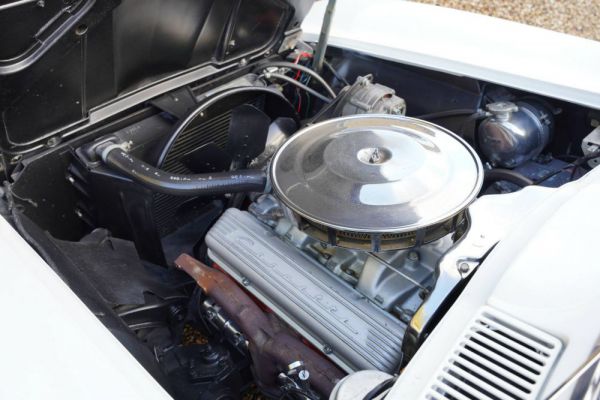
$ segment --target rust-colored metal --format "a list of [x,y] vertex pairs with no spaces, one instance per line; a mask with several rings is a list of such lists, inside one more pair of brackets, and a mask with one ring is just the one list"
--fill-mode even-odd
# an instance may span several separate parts
[[295,361],[302,360],[310,374],[312,386],[323,395],[328,396],[335,385],[345,375],[340,369],[321,355],[306,345],[299,339],[274,327],[270,319],[252,299],[229,276],[218,270],[207,266],[187,254],[182,254],[175,261],[176,266],[190,275],[198,284],[205,294],[213,298],[236,324],[245,335],[250,343],[249,348],[253,360],[255,375],[260,384],[272,387],[276,385],[278,373],[285,370],[288,365]]

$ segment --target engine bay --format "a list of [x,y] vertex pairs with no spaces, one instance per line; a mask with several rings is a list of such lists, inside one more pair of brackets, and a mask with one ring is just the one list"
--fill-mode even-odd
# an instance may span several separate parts
[[330,49],[321,75],[310,68],[314,47],[299,41],[294,49],[243,65],[238,71],[201,83],[187,85],[156,97],[137,110],[80,136],[16,160],[4,190],[4,214],[95,314],[170,394],[181,399],[263,398],[327,398],[347,374],[368,370],[380,371],[382,383],[400,374],[496,242],[470,235],[472,226],[486,222],[481,211],[470,213],[470,207],[480,196],[508,194],[532,185],[557,187],[581,177],[599,161],[597,111],[493,84],[397,64],[338,49]]

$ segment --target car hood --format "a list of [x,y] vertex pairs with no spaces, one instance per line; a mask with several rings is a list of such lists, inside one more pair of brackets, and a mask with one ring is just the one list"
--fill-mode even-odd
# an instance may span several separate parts
[[2,119],[0,126],[0,145],[5,153],[18,154],[53,143],[61,132],[86,123],[94,109],[184,72],[209,66],[220,68],[267,54],[279,48],[286,32],[297,28],[314,0],[85,0],[43,1],[27,0],[0,4],[0,108]]

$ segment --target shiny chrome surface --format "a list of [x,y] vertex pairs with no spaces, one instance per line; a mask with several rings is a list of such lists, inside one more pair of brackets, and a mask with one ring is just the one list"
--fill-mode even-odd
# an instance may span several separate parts
[[533,102],[498,102],[488,104],[487,109],[493,114],[481,123],[478,130],[478,139],[480,148],[483,153],[493,165],[508,168],[514,168],[535,157],[540,153],[550,140],[553,126],[552,114],[544,105]]
[[407,117],[380,115],[357,115],[330,120],[309,127],[297,133],[279,149],[272,162],[271,174],[274,191],[284,204],[304,218],[328,228],[352,232],[391,233],[411,232],[440,223],[461,212],[476,197],[482,182],[482,166],[475,152],[464,141],[445,129],[427,122]]
[[[448,299],[455,295],[468,278],[479,266],[486,256],[500,240],[509,235],[514,227],[526,214],[530,209],[529,205],[538,201],[545,192],[538,190],[523,190],[518,192],[499,196],[493,195],[481,197],[468,208],[468,230],[439,261],[436,270],[436,282],[432,290],[414,315],[407,328],[403,341],[403,352],[407,361],[414,355],[440,317],[440,312],[444,312],[443,304],[447,303]],[[518,204],[526,205],[519,209]]]

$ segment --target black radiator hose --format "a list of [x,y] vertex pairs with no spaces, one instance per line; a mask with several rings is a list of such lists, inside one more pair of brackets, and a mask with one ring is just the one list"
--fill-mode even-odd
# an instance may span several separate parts
[[534,184],[534,181],[519,173],[515,171],[507,169],[495,168],[485,172],[484,179],[484,183],[490,184],[499,181],[506,181],[514,184],[520,187],[524,187],[529,186]]
[[267,175],[265,171],[259,170],[244,170],[186,175],[170,173],[154,167],[132,156],[116,144],[110,143],[106,145],[97,146],[96,152],[110,168],[127,176],[144,186],[156,192],[178,196],[207,196],[222,195],[227,193],[258,192],[264,191],[267,184]]

